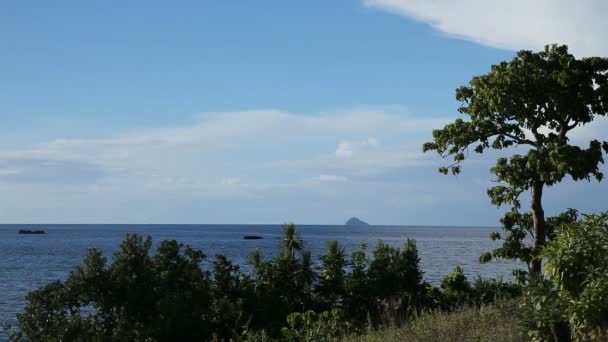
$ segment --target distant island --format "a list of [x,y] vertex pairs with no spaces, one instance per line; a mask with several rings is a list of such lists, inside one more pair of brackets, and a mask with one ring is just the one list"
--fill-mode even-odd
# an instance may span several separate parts
[[351,217],[345,224],[347,226],[369,226],[369,224],[355,217]]

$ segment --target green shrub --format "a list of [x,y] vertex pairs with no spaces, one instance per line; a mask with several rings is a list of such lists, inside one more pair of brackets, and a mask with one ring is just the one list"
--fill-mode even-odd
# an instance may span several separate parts
[[84,260],[84,264],[73,270],[65,282],[53,282],[27,295],[28,306],[18,316],[20,331],[27,340],[42,341],[105,340],[166,340],[170,338],[181,340],[200,340],[209,338],[215,329],[212,325],[212,320],[204,318],[213,316],[210,276],[199,267],[205,257],[202,252],[184,246],[174,241],[161,241],[155,255],[151,255],[152,241],[136,235],[128,235],[119,252],[114,254],[113,263],[109,265],[99,250],[91,249]]
[[287,318],[288,326],[282,329],[282,338],[286,341],[317,342],[324,342],[337,341],[348,334],[350,328],[349,324],[345,322],[342,312],[338,309],[317,313],[310,310],[304,313],[292,313]]
[[443,309],[450,309],[474,305],[478,306],[490,304],[498,300],[512,299],[521,296],[522,290],[520,285],[503,281],[499,279],[484,279],[478,276],[475,281],[471,283],[466,276],[461,266],[456,266],[453,272],[445,276],[441,282],[441,290],[439,302]]
[[346,263],[346,254],[344,249],[337,241],[333,240],[327,243],[327,253],[319,258],[322,262],[321,269],[321,273],[319,277],[319,281],[315,289],[315,292],[319,306],[318,310],[323,311],[329,310],[336,307],[342,307],[345,294],[345,281],[346,273],[345,269]]
[[546,279],[532,279],[527,289],[525,301],[522,308],[527,314],[524,321],[530,337],[539,341],[566,340],[570,338],[579,341],[604,341],[608,339],[608,212],[598,215],[584,215],[583,219],[573,223],[563,225],[558,234],[544,249],[541,255],[546,259],[545,270]]
[[443,291],[443,305],[449,307],[468,305],[472,301],[473,291],[472,286],[465,275],[461,266],[456,266],[453,272],[444,277],[441,282],[441,288]]

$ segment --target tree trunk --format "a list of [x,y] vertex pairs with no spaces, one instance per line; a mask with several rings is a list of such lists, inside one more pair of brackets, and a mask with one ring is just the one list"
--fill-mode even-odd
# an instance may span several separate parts
[[538,256],[546,240],[545,221],[544,211],[542,205],[542,193],[544,184],[539,182],[533,185],[531,193],[531,207],[533,219],[535,240],[533,245],[531,266],[530,269],[532,273],[540,273],[542,268],[542,260],[538,258]]

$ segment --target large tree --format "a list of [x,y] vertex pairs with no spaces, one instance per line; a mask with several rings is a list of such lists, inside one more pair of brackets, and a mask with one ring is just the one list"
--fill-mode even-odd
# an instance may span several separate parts
[[[499,158],[490,171],[496,176],[497,185],[488,189],[488,193],[494,206],[510,205],[511,209],[501,220],[504,230],[508,233],[501,248],[494,250],[493,257],[518,258],[528,263],[530,272],[541,272],[541,261],[538,256],[543,246],[554,234],[556,219],[546,220],[542,203],[543,189],[555,185],[567,177],[577,180],[596,178],[599,182],[604,177],[598,166],[603,162],[603,150],[608,154],[608,141],[590,140],[587,148],[571,144],[569,134],[574,130],[591,122],[598,116],[605,116],[608,112],[608,58],[595,57],[578,59],[568,52],[567,46],[548,45],[542,52],[520,51],[511,61],[493,65],[488,73],[473,78],[467,86],[462,86],[456,90],[456,99],[462,103],[457,111],[466,116],[466,121],[460,118],[440,129],[433,131],[433,141],[424,144],[423,151],[435,151],[443,157],[453,158],[451,164],[440,168],[440,172],[458,174],[461,162],[467,157],[469,149],[481,154],[488,149],[502,149],[514,147],[515,154],[507,158]],[[530,212],[521,212],[520,194],[530,193]],[[524,243],[529,235],[534,239],[531,245]],[[560,217],[568,219],[573,216],[571,211]],[[495,239],[501,238],[500,234],[494,234]]]

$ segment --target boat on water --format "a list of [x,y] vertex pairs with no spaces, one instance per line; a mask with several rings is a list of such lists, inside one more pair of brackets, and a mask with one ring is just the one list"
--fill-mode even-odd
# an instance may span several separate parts
[[43,230],[34,230],[24,229],[20,229],[18,232],[18,234],[35,234],[33,235],[47,234],[47,232]]
[[248,240],[256,240],[263,239],[263,237],[258,235],[245,235],[243,238],[243,239]]

